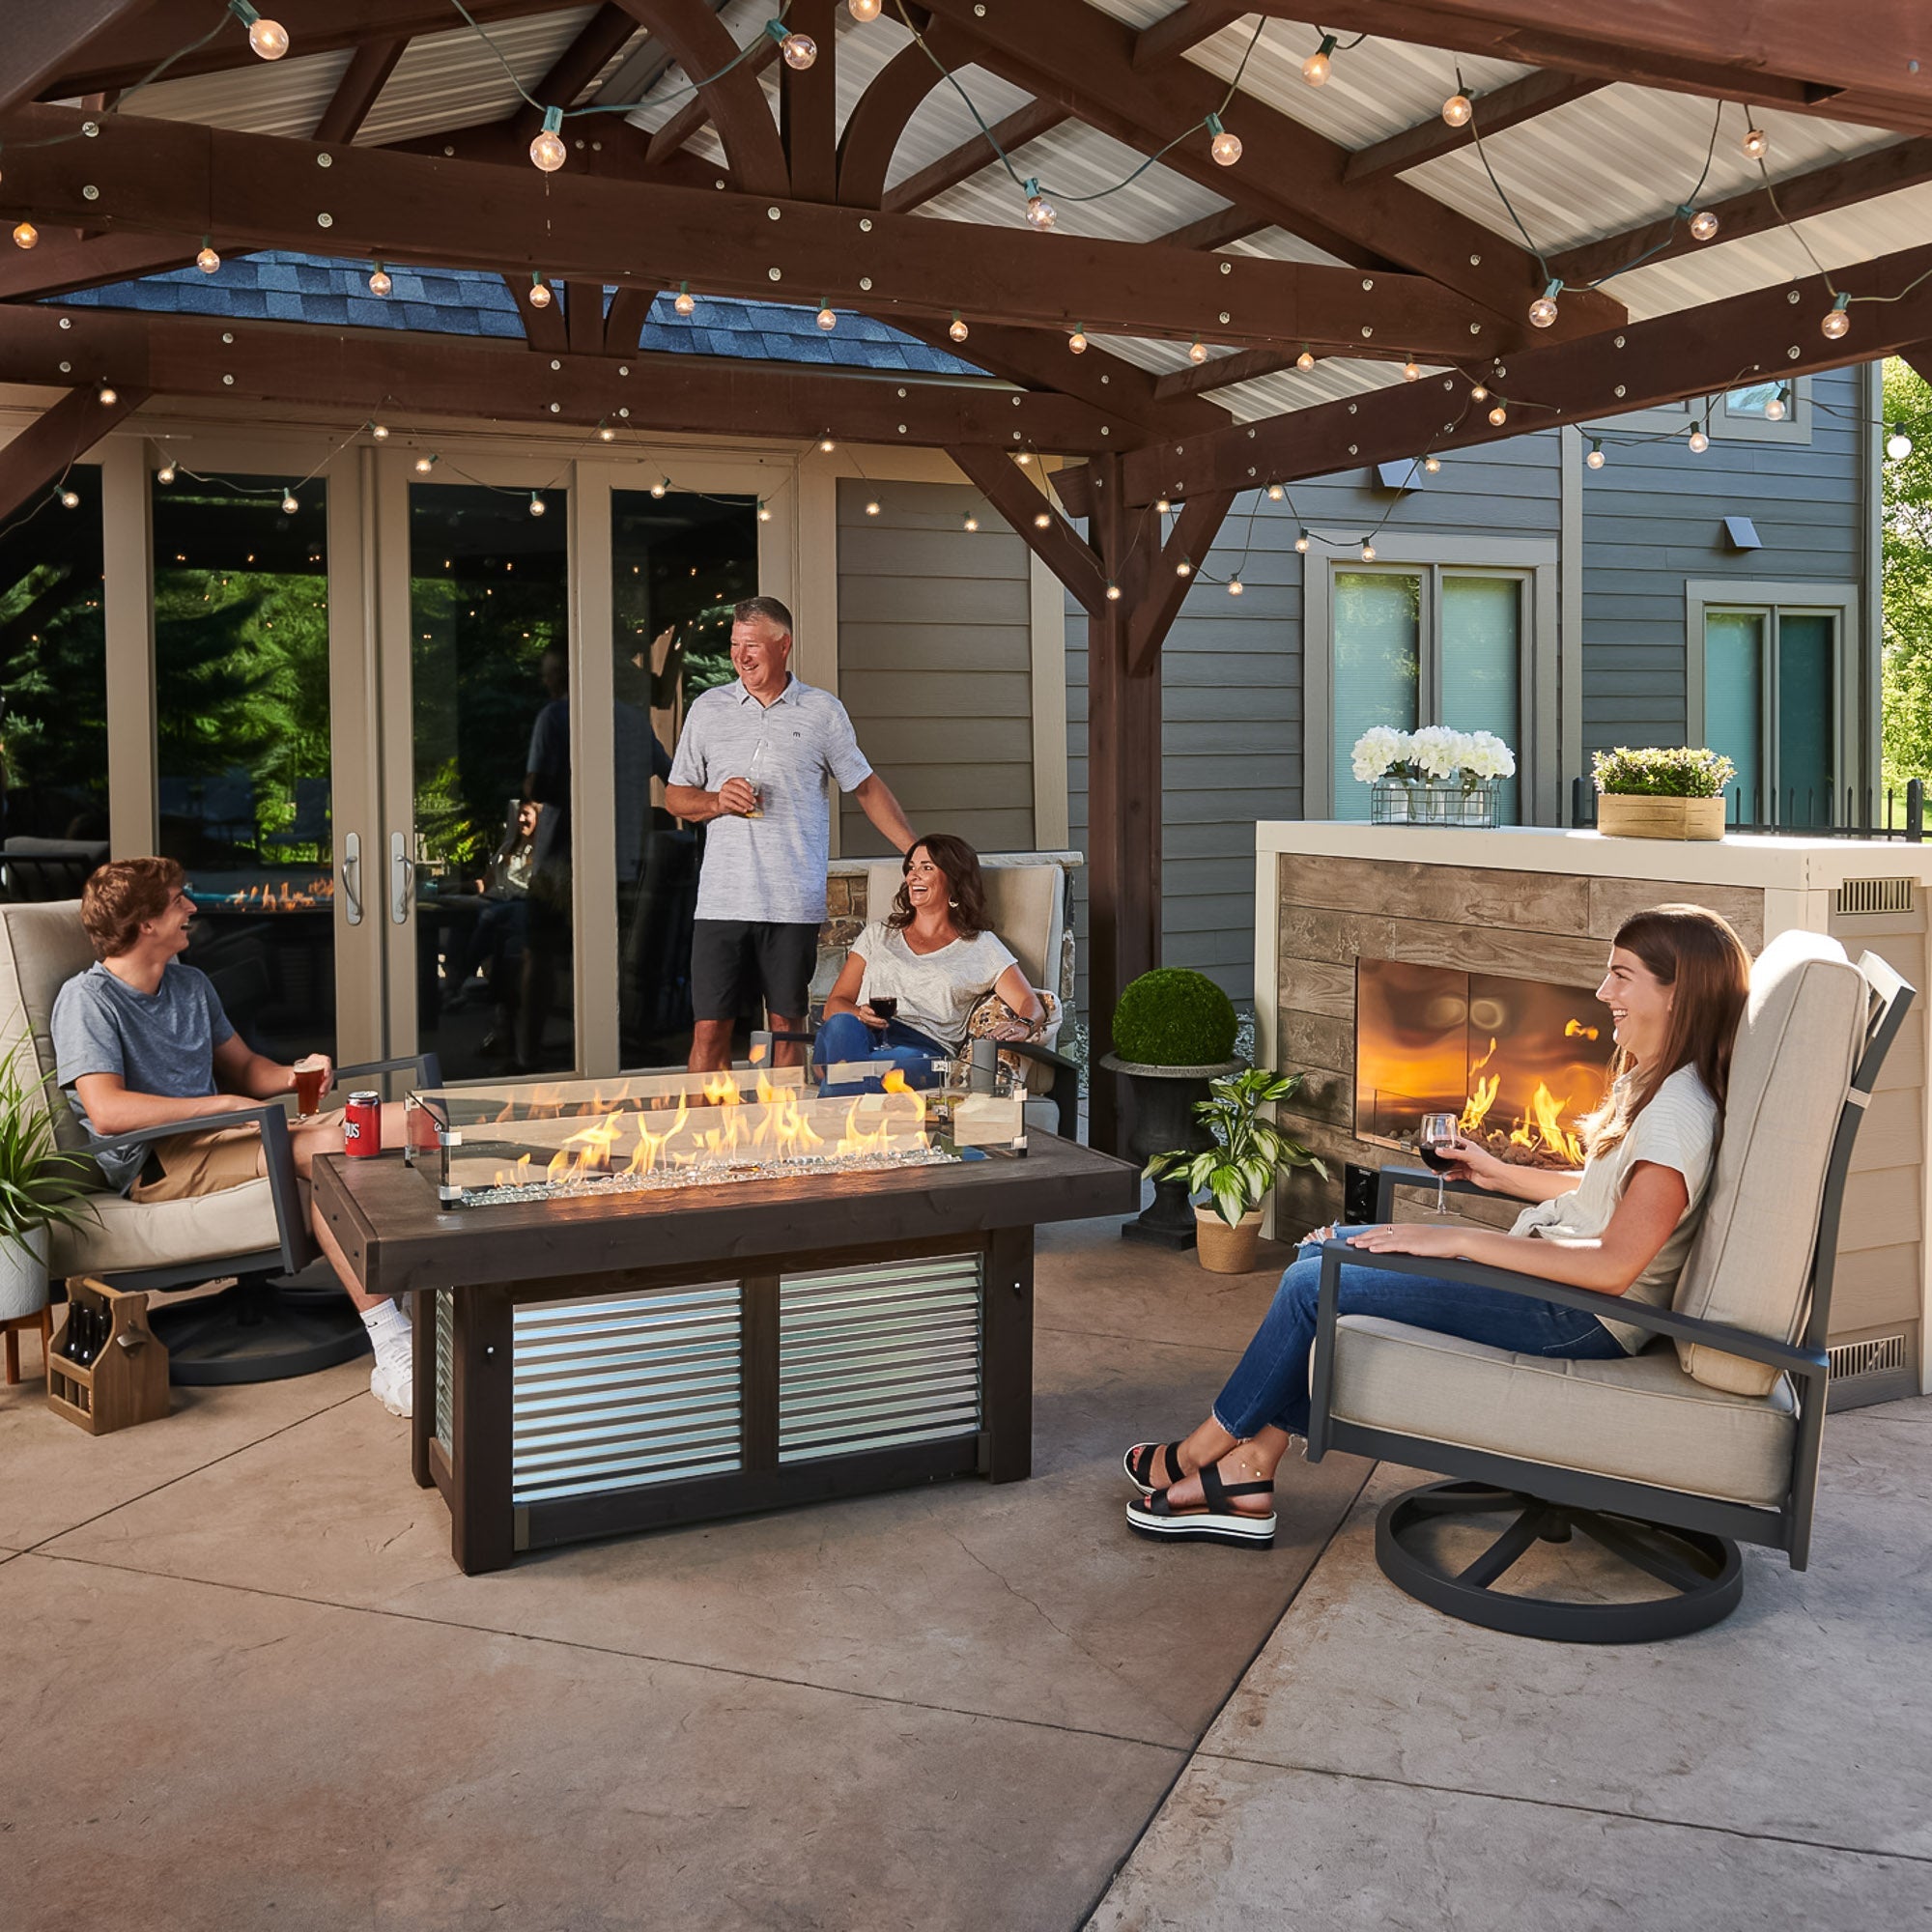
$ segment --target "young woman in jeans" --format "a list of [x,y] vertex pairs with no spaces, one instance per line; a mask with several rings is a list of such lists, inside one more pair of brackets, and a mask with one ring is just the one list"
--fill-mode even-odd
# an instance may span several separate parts
[[1509,1235],[1452,1223],[1314,1230],[1284,1275],[1266,1317],[1206,1420],[1177,1443],[1130,1447],[1122,1465],[1142,1496],[1127,1507],[1130,1525],[1146,1535],[1269,1548],[1274,1532],[1273,1477],[1293,1436],[1306,1435],[1322,1240],[1338,1236],[1366,1251],[1458,1258],[1595,1291],[1605,1297],[1603,1317],[1480,1286],[1343,1264],[1339,1312],[1381,1317],[1511,1351],[1572,1359],[1608,1359],[1640,1349],[1648,1337],[1612,1318],[1616,1297],[1666,1304],[1695,1235],[1722,1115],[1731,1051],[1747,990],[1749,956],[1726,922],[1701,907],[1669,904],[1634,915],[1617,933],[1597,997],[1611,1009],[1618,1048],[1606,1102],[1582,1126],[1587,1161],[1579,1175],[1506,1164],[1470,1141],[1452,1148],[1450,1175],[1529,1203]]

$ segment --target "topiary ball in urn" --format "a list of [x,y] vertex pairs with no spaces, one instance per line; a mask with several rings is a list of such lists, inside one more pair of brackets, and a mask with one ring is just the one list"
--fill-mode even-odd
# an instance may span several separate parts
[[[1139,977],[1122,991],[1112,1019],[1113,1050],[1099,1064],[1127,1076],[1133,1096],[1135,1124],[1127,1146],[1145,1163],[1155,1154],[1178,1150],[1204,1151],[1215,1142],[1194,1116],[1195,1103],[1208,1098],[1210,1079],[1238,1071],[1244,1063],[1231,1057],[1239,1022],[1229,996],[1205,975],[1183,968],[1159,968]],[[1136,1219],[1123,1224],[1122,1236],[1179,1249],[1194,1247],[1197,1234],[1184,1173],[1156,1181],[1154,1202]]]

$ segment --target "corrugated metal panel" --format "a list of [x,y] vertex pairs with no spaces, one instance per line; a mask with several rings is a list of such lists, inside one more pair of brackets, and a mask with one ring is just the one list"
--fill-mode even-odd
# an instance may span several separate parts
[[450,1290],[436,1290],[433,1294],[436,1342],[436,1403],[434,1435],[448,1454],[453,1441],[452,1409],[453,1295]]
[[154,84],[131,97],[125,111],[131,115],[210,124],[241,131],[309,139],[353,55],[341,52],[300,57],[291,55],[278,62]]

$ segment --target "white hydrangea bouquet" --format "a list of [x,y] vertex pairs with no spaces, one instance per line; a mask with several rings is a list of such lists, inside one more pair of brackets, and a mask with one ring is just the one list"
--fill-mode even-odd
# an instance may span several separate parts
[[1445,725],[1428,725],[1409,732],[1379,725],[1363,732],[1351,750],[1352,774],[1358,781],[1372,786],[1372,822],[1430,823],[1485,826],[1492,824],[1496,783],[1516,774],[1517,762],[1511,748],[1491,731],[1463,732]]

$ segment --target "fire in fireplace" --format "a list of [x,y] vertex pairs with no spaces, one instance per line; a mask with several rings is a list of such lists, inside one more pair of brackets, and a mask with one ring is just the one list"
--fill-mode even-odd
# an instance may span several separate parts
[[1397,961],[1360,959],[1356,972],[1355,1087],[1356,1133],[1364,1140],[1412,1148],[1424,1114],[1455,1113],[1465,1135],[1514,1163],[1558,1168],[1580,1167],[1583,1157],[1577,1125],[1604,1097],[1614,1045],[1606,1014],[1587,990],[1533,980]]

